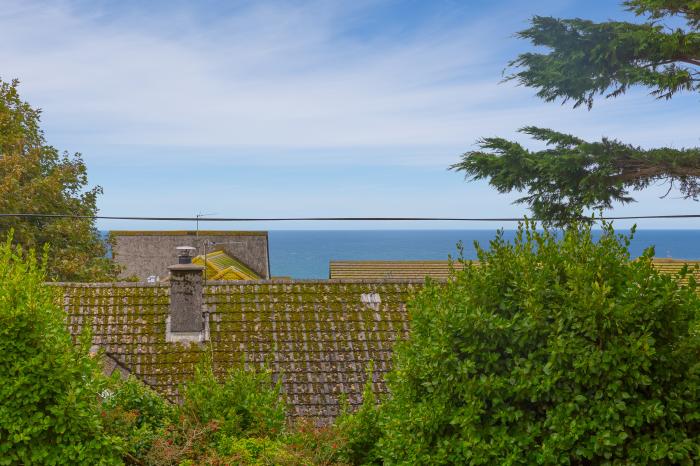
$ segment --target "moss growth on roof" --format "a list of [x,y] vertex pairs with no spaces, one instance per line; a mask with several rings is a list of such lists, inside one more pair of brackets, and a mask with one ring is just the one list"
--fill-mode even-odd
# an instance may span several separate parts
[[[376,377],[373,387],[376,393],[386,392],[383,375],[390,370],[393,344],[408,335],[409,323],[405,302],[422,287],[422,280],[389,279],[381,280],[272,280],[210,283],[203,288],[215,371],[222,375],[231,367],[242,363],[255,366],[267,364],[277,377],[282,377],[284,390],[294,410],[292,414],[312,417],[324,422],[338,414],[338,395],[346,393],[351,404],[359,404],[369,361],[373,361]],[[91,327],[94,343],[105,349],[113,359],[166,396],[176,400],[178,387],[192,376],[195,365],[205,347],[198,344],[185,346],[164,341],[169,304],[169,288],[161,284],[128,283],[86,284],[53,284],[57,289],[57,299],[67,312],[67,321],[72,334],[78,336],[85,325]],[[675,262],[661,261],[660,265],[671,264],[676,268],[659,267],[669,274],[681,268],[686,261]]]
[[223,251],[215,251],[204,255],[200,255],[193,258],[192,263],[205,267],[205,278],[212,280],[259,280],[262,278],[241,262],[228,255]]
[[[215,371],[221,375],[244,359],[247,365],[268,365],[276,376],[282,377],[285,392],[294,409],[293,413],[326,421],[338,414],[338,394],[347,393],[352,404],[359,403],[369,361],[374,361],[376,380],[374,387],[377,392],[385,392],[383,374],[390,370],[392,344],[408,335],[408,321],[405,304],[410,295],[421,287],[420,283],[309,280],[301,282],[289,281],[221,282],[205,287],[204,294]],[[76,284],[57,284],[60,302],[68,313],[68,324],[72,333],[77,336],[85,325],[91,328],[95,344],[100,345],[118,362],[166,396],[176,400],[178,386],[191,377],[204,348],[197,344],[185,346],[164,341],[169,302],[169,289],[165,286],[126,284],[100,286]]]

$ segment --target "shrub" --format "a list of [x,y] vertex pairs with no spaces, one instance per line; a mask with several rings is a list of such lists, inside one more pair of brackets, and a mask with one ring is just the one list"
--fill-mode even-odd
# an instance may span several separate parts
[[338,465],[347,464],[344,452],[344,435],[334,425],[316,426],[312,420],[298,417],[290,426],[284,440],[288,453],[296,460],[289,464],[310,465]]
[[355,412],[351,412],[346,399],[341,402],[341,413],[336,420],[335,424],[343,441],[339,456],[351,464],[374,464],[378,462],[378,453],[375,448],[376,441],[381,437],[381,429],[379,424],[380,416],[380,407],[377,403],[372,387],[373,373],[373,365],[371,362],[367,369],[367,379],[364,386],[362,403]]
[[26,254],[11,245],[11,237],[0,245],[0,464],[99,464],[119,462],[117,439],[104,433],[99,413],[100,369],[97,361],[89,356],[89,339],[86,335],[76,347],[66,327],[64,313],[55,303],[53,290],[44,285],[45,269],[32,253]]
[[150,449],[145,455],[145,464],[160,465],[189,464],[188,461],[197,461],[190,464],[222,464],[218,462],[204,459],[216,455],[214,444],[214,438],[218,429],[218,423],[214,421],[205,424],[201,424],[183,415],[179,415],[173,422],[169,423],[162,429],[158,431],[158,435],[154,439]]
[[103,421],[106,431],[123,439],[126,446],[124,456],[128,459],[142,460],[151,448],[154,441],[161,434],[162,428],[172,421],[175,410],[173,406],[158,394],[132,376],[122,380],[116,371],[107,388],[103,393],[102,411]]
[[264,436],[273,438],[281,434],[284,428],[287,405],[281,393],[281,382],[274,383],[270,370],[247,370],[243,367],[232,368],[220,383],[217,379],[212,368],[211,358],[206,355],[195,369],[194,378],[183,389],[184,402],[181,409],[184,415],[203,424],[216,420],[222,434],[232,436]]
[[[286,404],[281,394],[281,384],[273,382],[270,370],[255,371],[238,368],[232,369],[221,381],[215,376],[210,355],[205,351],[201,362],[196,366],[194,377],[182,387],[183,404],[166,416],[170,420],[159,431],[145,457],[148,464],[178,464],[189,461],[193,464],[255,464],[273,457],[280,462],[285,453],[278,439],[284,434],[286,409]],[[160,416],[161,411],[159,407],[156,411]]]
[[520,226],[514,243],[506,243],[500,233],[487,251],[477,247],[480,265],[468,264],[446,284],[429,283],[409,306],[412,322],[410,339],[395,349],[395,369],[388,382],[393,398],[386,404],[379,450],[387,463],[440,464],[685,464],[700,461],[700,347],[697,320],[700,303],[692,276],[688,286],[681,286],[674,277],[660,274],[651,266],[652,249],[632,262],[627,249],[631,238],[615,234],[607,223],[596,242],[589,226],[574,226],[558,235],[551,231],[538,232],[529,224]]
[[286,451],[284,443],[279,440],[273,440],[266,438],[245,438],[225,437],[220,440],[218,445],[217,452],[223,460],[222,464],[253,465],[284,465],[303,464],[296,461],[293,455]]

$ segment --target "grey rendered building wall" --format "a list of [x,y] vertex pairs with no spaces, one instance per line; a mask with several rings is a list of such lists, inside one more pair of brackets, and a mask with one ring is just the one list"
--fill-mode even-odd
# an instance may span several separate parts
[[193,231],[110,231],[113,260],[123,267],[121,275],[123,278],[136,277],[143,282],[151,276],[157,276],[162,280],[168,276],[168,267],[178,262],[176,250],[177,246],[191,246],[196,248],[196,255],[204,254],[205,242],[217,243],[212,246],[206,246],[208,253],[219,249],[243,263],[264,279],[269,279],[268,232],[250,231],[201,231],[197,232]]

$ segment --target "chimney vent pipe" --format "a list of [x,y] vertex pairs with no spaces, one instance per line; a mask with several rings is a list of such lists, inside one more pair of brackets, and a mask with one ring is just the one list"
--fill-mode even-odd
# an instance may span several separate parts
[[196,248],[189,246],[180,246],[176,248],[178,260],[178,264],[192,264],[192,258],[196,249]]

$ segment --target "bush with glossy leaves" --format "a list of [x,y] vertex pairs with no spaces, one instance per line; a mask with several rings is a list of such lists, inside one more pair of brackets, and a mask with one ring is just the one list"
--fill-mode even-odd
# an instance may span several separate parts
[[12,234],[4,243],[0,243],[0,464],[120,464],[119,439],[104,432],[99,407],[99,394],[104,386],[98,361],[89,354],[90,340],[86,334],[79,345],[75,345],[67,329],[63,310],[55,304],[54,290],[44,284],[46,274],[45,261],[39,261],[33,253],[25,253],[11,244]]
[[478,249],[479,265],[468,263],[446,284],[428,284],[411,304],[411,338],[395,350],[395,369],[388,382],[393,398],[384,406],[383,435],[378,448],[387,464],[690,464],[700,461],[700,337],[697,318],[700,304],[692,277],[688,286],[679,284],[677,277],[661,274],[651,265],[652,249],[637,260],[631,260],[628,251],[630,237],[615,234],[611,225],[605,225],[597,240],[589,225],[575,225],[562,232],[536,231],[533,224],[520,225],[515,241],[509,244],[499,234],[488,250]]

